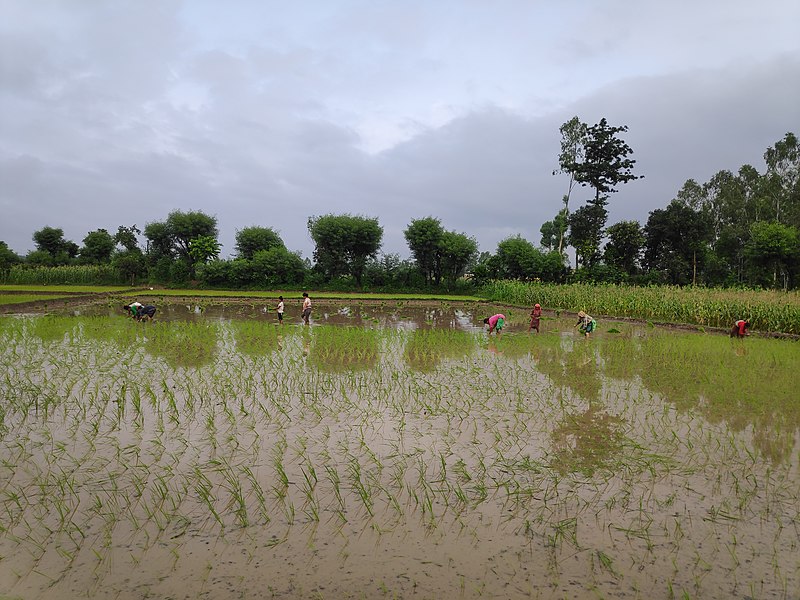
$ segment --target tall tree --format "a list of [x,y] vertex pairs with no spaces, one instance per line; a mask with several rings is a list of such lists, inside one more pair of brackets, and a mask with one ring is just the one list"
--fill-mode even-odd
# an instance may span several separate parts
[[563,168],[572,175],[580,185],[592,187],[595,191],[594,204],[604,203],[609,194],[616,192],[616,186],[643,177],[634,175],[632,171],[636,161],[627,157],[634,151],[617,135],[628,130],[627,126],[611,127],[603,117],[599,123],[587,128],[583,146],[584,150],[583,156],[567,162]]
[[576,268],[581,265],[590,269],[600,258],[600,247],[603,235],[603,229],[607,219],[607,212],[604,203],[596,203],[590,202],[578,209],[569,216],[570,233],[569,238],[570,244],[576,249]]
[[119,226],[117,232],[114,236],[114,241],[128,251],[139,250],[139,244],[137,236],[142,233],[135,224],[130,227],[123,226]]
[[630,275],[635,275],[639,267],[639,261],[645,241],[643,230],[637,221],[621,221],[607,228],[606,233],[609,239],[604,250],[604,262]]
[[173,211],[168,216],[166,222],[167,229],[174,248],[178,255],[186,259],[190,259],[191,241],[197,238],[209,236],[217,239],[218,234],[216,218],[199,211],[184,212],[180,211]]
[[658,209],[651,212],[644,229],[646,240],[645,255],[644,259],[646,268],[653,272],[660,272],[664,281],[668,283],[682,285],[697,282],[698,270],[702,269],[705,257],[705,251],[712,236],[712,227],[707,213],[693,209],[689,206],[677,200],[673,200],[666,209]]
[[439,244],[439,252],[442,276],[451,284],[464,274],[469,264],[474,260],[477,255],[478,247],[477,242],[472,238],[463,233],[458,233],[454,231],[447,231],[442,234]]
[[418,268],[424,277],[427,283],[439,285],[441,277],[440,245],[444,231],[440,220],[433,217],[426,217],[412,220],[404,232],[407,243]]
[[745,250],[746,256],[754,272],[752,277],[758,284],[787,289],[790,284],[790,278],[800,270],[800,233],[797,228],[776,222],[761,221],[751,225],[751,235]]
[[14,264],[21,262],[21,258],[9,248],[5,241],[0,241],[0,279],[3,279],[8,276],[11,268]]
[[79,250],[78,246],[74,242],[66,240],[62,229],[46,226],[39,230],[33,233],[33,237],[37,250],[49,254],[54,264],[65,264],[78,255]]
[[252,259],[256,252],[273,248],[285,248],[285,244],[276,231],[271,228],[256,226],[251,226],[243,229],[237,232],[235,237],[236,241],[235,247],[239,258]]
[[309,217],[308,222],[308,229],[315,246],[314,257],[318,267],[330,279],[342,275],[350,274],[360,287],[368,259],[375,258],[381,246],[383,231],[377,219],[358,216],[329,214],[318,217]]
[[540,244],[549,251],[557,251],[559,254],[563,254],[564,241],[566,233],[569,227],[569,213],[568,208],[564,207],[559,211],[553,220],[544,222],[540,228],[541,238]]
[[767,178],[769,178],[774,221],[800,227],[800,146],[798,139],[794,133],[788,132],[783,139],[779,141],[765,152],[764,157],[767,167]]
[[[562,124],[559,129],[561,133],[561,150],[559,156],[559,169],[554,170],[552,174],[568,174],[568,190],[562,199],[564,207],[559,213],[563,212],[563,223],[566,224],[569,216],[569,203],[572,191],[577,183],[574,166],[584,160],[584,147],[586,142],[588,126],[580,120],[577,115]],[[567,229],[558,229],[559,236],[557,249],[559,254],[563,254],[564,237]],[[557,225],[562,224],[554,219],[553,223]]]
[[83,241],[83,246],[80,250],[80,258],[81,262],[92,264],[105,264],[110,262],[111,257],[116,245],[114,238],[104,229],[98,229],[87,234]]

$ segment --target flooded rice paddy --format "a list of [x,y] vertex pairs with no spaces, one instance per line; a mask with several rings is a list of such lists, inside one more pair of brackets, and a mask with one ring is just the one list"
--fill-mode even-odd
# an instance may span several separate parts
[[300,326],[295,314],[280,328],[262,305],[163,306],[154,323],[136,323],[103,307],[76,314],[0,318],[0,597],[40,598],[799,598],[800,594],[800,410],[797,387],[800,350],[797,342],[682,332],[604,321],[589,340],[577,335],[572,318],[544,318],[540,334],[527,335],[526,310],[503,308],[511,323],[501,338],[488,338],[480,323],[491,307],[388,303],[316,305],[311,327]]

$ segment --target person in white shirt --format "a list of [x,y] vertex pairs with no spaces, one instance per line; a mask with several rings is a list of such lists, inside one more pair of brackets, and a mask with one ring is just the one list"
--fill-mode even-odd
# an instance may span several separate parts
[[307,292],[303,292],[303,304],[302,317],[305,325],[309,325],[309,320],[311,312],[311,301],[309,297]]
[[279,295],[279,301],[277,307],[277,312],[279,324],[281,325],[283,324],[284,302],[283,297]]

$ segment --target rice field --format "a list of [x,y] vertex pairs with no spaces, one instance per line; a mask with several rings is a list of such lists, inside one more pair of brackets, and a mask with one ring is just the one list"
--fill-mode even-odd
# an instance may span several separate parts
[[742,290],[737,289],[663,286],[646,287],[578,284],[563,285],[506,281],[496,281],[484,287],[481,292],[492,301],[523,305],[531,305],[537,302],[544,307],[555,310],[586,311],[593,316],[606,315],[683,324],[717,327],[730,327],[737,319],[748,319],[753,330],[764,332],[780,332],[798,335],[800,331],[800,291]]
[[315,303],[312,326],[276,325],[266,306],[205,309],[199,306],[162,307],[154,323],[137,323],[102,307],[93,313],[0,319],[0,597],[31,598],[688,598],[798,598],[800,591],[800,418],[796,379],[800,345],[791,341],[678,332],[604,321],[589,340],[575,334],[572,319],[544,318],[541,334],[528,335],[523,311],[507,311],[509,326],[500,338],[486,336],[474,305],[388,303],[381,305]]

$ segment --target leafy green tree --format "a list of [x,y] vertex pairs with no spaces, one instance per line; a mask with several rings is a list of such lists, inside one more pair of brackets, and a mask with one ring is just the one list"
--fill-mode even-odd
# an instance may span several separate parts
[[9,248],[6,242],[0,240],[0,279],[4,280],[7,278],[12,266],[22,261],[21,258]]
[[617,191],[614,187],[642,177],[631,173],[636,161],[628,157],[633,150],[617,135],[627,131],[627,126],[611,127],[603,117],[599,123],[587,128],[583,145],[583,157],[568,158],[561,168],[571,174],[580,185],[592,187],[595,191],[594,203],[599,204],[607,199],[608,195]]
[[433,217],[427,217],[419,219],[412,220],[404,232],[411,254],[418,268],[425,278],[426,282],[430,284],[439,285],[441,278],[440,244],[444,233],[440,220]]
[[765,152],[764,159],[767,166],[766,176],[769,183],[770,197],[774,214],[774,221],[800,227],[800,146],[798,139],[794,133],[788,132],[783,139],[779,141]]
[[564,240],[569,227],[569,210],[565,207],[559,211],[552,221],[547,221],[542,224],[540,232],[542,236],[540,242],[541,246],[549,251],[556,251],[560,254],[563,254]]
[[606,234],[609,240],[604,250],[604,261],[607,265],[612,266],[630,275],[635,275],[639,267],[639,262],[645,242],[643,230],[637,221],[622,221],[608,227]]
[[328,214],[320,217],[312,217],[308,219],[308,230],[315,245],[314,258],[319,269],[329,280],[342,275],[351,275],[360,287],[365,268],[369,259],[374,259],[381,246],[383,230],[376,219],[357,216]]
[[163,222],[154,222],[146,225],[144,231],[145,238],[147,239],[147,254],[150,262],[154,264],[160,260],[165,258],[170,260],[174,258],[174,251],[173,244],[167,223]]
[[137,236],[142,233],[135,224],[130,227],[123,226],[119,226],[117,232],[114,236],[114,241],[128,251],[140,250]]
[[202,264],[206,263],[210,260],[218,258],[221,250],[221,246],[215,236],[207,235],[199,236],[191,240],[189,244],[189,254],[193,262]]
[[211,237],[216,241],[218,234],[216,218],[199,211],[184,212],[180,211],[173,211],[168,216],[166,222],[167,229],[174,248],[178,255],[186,259],[191,259],[190,247],[194,239],[204,237]]
[[518,235],[503,240],[499,243],[494,257],[490,260],[492,276],[501,279],[518,279],[523,280],[532,279],[538,276],[542,253],[536,249],[532,243]]
[[580,265],[590,268],[600,259],[600,247],[603,235],[603,228],[607,219],[607,211],[603,203],[588,203],[569,215],[569,221],[570,233],[569,238],[570,244],[576,249],[576,270]]
[[114,238],[104,229],[98,229],[87,234],[83,241],[83,246],[80,250],[80,258],[81,262],[91,264],[105,264],[110,262],[112,254],[116,245]]
[[251,262],[251,266],[254,277],[254,283],[268,287],[283,284],[295,285],[303,282],[306,269],[303,261],[299,254],[291,252],[282,246],[274,246],[268,249],[256,251]]
[[142,253],[137,247],[133,249],[125,249],[114,254],[111,260],[111,265],[129,282],[131,286],[135,286],[137,278],[142,276],[147,272],[145,259]]
[[285,248],[284,242],[278,234],[272,228],[255,226],[251,226],[237,231],[235,248],[239,258],[252,259],[255,253],[262,250],[269,250],[273,248]]
[[[561,138],[561,151],[559,155],[559,169],[553,170],[553,175],[560,174],[567,174],[569,178],[568,190],[562,199],[564,207],[559,215],[563,214],[561,220],[552,222],[554,226],[554,233],[559,233],[557,249],[559,254],[563,253],[567,222],[569,215],[569,203],[572,192],[577,182],[574,165],[581,163],[584,158],[584,150],[588,133],[588,126],[575,116],[560,126]],[[553,239],[546,247],[556,248]],[[546,232],[542,231],[543,237]]]
[[787,289],[790,284],[790,278],[798,269],[798,260],[800,260],[800,233],[797,228],[776,222],[761,221],[752,224],[750,229],[751,235],[746,247],[746,256],[749,264],[753,271],[753,277],[758,284]]
[[476,240],[463,233],[458,233],[454,231],[446,231],[442,233],[438,248],[442,275],[445,280],[452,284],[460,277],[464,274],[468,266],[474,259],[477,255],[478,248]]
[[644,260],[646,268],[652,272],[661,274],[662,280],[667,283],[682,285],[697,282],[697,272],[702,269],[708,244],[712,237],[712,228],[708,215],[674,199],[666,209],[659,209],[651,212],[644,230],[646,239]]
[[48,253],[52,259],[50,264],[66,264],[77,256],[79,251],[77,244],[64,238],[63,230],[60,228],[45,227],[33,233],[33,240],[36,244],[37,250]]
[[56,264],[54,256],[44,250],[35,250],[27,253],[24,260],[27,265],[36,266],[53,266]]

